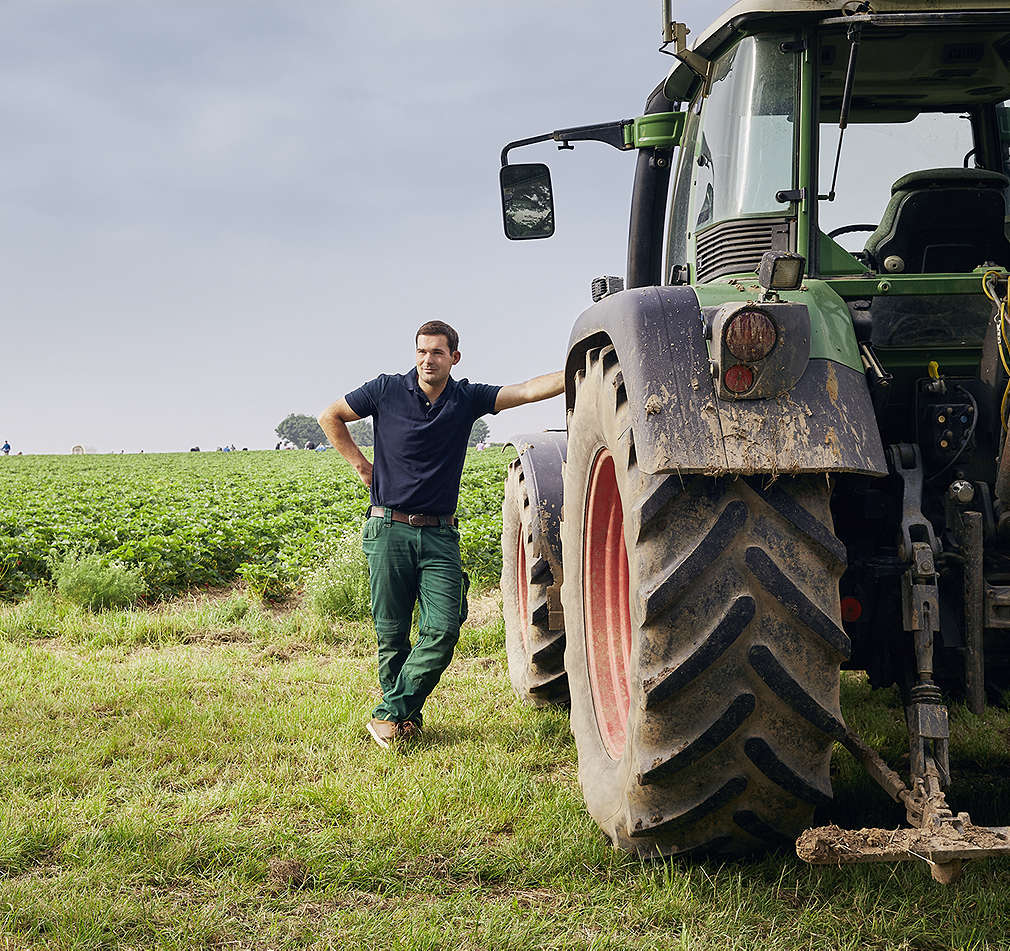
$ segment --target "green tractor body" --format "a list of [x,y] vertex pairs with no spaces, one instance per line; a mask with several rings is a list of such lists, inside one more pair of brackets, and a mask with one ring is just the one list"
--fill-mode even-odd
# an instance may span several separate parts
[[[509,152],[530,142],[595,140],[637,154],[626,278],[594,281],[594,304],[575,322],[566,357],[567,433],[522,435],[506,485],[503,584],[512,682],[526,702],[569,703],[588,809],[616,846],[648,854],[741,854],[802,836],[796,848],[808,861],[879,861],[925,856],[938,880],[956,876],[962,859],[1010,852],[1005,830],[982,830],[949,808],[948,699],[964,698],[975,713],[1010,685],[1010,500],[1007,198],[1010,182],[1010,13],[994,0],[740,0],[687,49],[682,24],[668,24],[678,63],[635,119],[571,129],[510,143],[501,154],[505,234],[518,239],[549,237],[556,221],[547,166],[510,164]],[[834,743],[845,745],[906,811],[910,827],[884,847],[875,839],[809,828],[815,807],[830,801],[829,764]],[[838,687],[841,668],[865,671],[873,687],[899,685],[909,731],[909,774],[899,778],[844,722]]]

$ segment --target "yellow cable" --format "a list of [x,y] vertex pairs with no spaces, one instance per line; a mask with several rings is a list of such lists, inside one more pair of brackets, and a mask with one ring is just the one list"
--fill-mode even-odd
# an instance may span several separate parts
[[[1010,280],[1008,280],[1005,300],[997,297],[995,292],[990,290],[989,279],[993,278],[994,286],[998,278],[1005,276],[997,271],[992,270],[985,272],[982,278],[983,290],[987,298],[997,305],[998,311],[998,353],[1005,372],[1010,378],[1010,366],[1007,355],[1010,350],[1010,344],[1007,340],[1007,313],[1010,308]],[[1004,433],[1008,432],[1007,411],[1007,406],[1010,399],[1010,379],[1007,384],[1000,407],[1001,427]]]
[[1007,327],[1006,316],[1006,304],[1002,302],[998,302],[999,310],[999,329],[998,352],[1004,369],[1010,377],[1010,366],[1006,355],[1006,351],[1008,346],[1006,338]]
[[989,289],[988,282],[989,277],[996,278],[1002,276],[999,271],[989,270],[982,276],[982,282],[983,290],[987,297],[994,302],[998,302]]
[[[1008,345],[1006,337],[1007,331],[1007,310],[1010,303],[1010,280],[1008,280],[1006,301],[998,301],[1000,322],[1000,338],[998,350],[1002,364],[1009,377],[1010,373],[1006,352]],[[1001,406],[1001,427],[1003,432],[1007,432],[1008,428],[1006,407],[1010,393],[1010,380],[1009,378]]]

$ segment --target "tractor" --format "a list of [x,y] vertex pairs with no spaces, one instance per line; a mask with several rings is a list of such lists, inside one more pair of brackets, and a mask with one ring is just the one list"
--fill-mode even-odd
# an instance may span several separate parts
[[[1010,854],[1007,828],[981,828],[947,802],[951,699],[979,714],[1010,687],[1010,326],[1008,211],[1010,160],[1010,11],[998,0],[738,0],[690,45],[666,0],[663,46],[677,61],[635,118],[559,130],[509,143],[502,151],[500,179],[505,234],[514,241],[548,238],[556,228],[550,170],[542,163],[512,164],[513,151],[536,142],[599,142],[636,155],[626,274],[592,281],[593,304],[575,321],[565,355],[566,428],[518,436],[504,491],[502,584],[510,681],[523,702],[568,705],[587,810],[616,847],[647,855],[743,855],[789,842],[811,862],[925,860],[937,881],[953,881],[965,860]],[[848,749],[906,814],[909,827],[895,830],[810,829],[815,808],[831,800],[830,764],[836,743]],[[872,688],[899,688],[909,737],[908,776],[902,776],[846,724],[840,699],[841,670],[863,671]]]

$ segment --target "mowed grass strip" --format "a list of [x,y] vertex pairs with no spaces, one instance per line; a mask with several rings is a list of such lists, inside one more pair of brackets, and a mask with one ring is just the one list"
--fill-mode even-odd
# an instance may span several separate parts
[[[0,949],[362,948],[895,949],[929,951],[1006,947],[1010,866],[991,861],[970,866],[959,886],[936,887],[922,865],[809,868],[787,853],[733,864],[682,861],[645,863],[611,849],[583,810],[566,714],[520,707],[511,693],[504,664],[500,610],[494,594],[476,598],[456,659],[426,709],[425,738],[406,755],[380,751],[362,729],[377,696],[372,627],[360,622],[325,623],[304,609],[270,610],[235,591],[214,598],[181,600],[155,610],[91,614],[43,597],[0,609],[0,790]],[[983,796],[973,796],[971,780],[955,787],[954,805],[973,809],[976,821],[1007,821],[994,813],[1006,796],[1010,717],[999,711],[982,720],[954,708],[954,767],[987,779]],[[824,820],[897,825],[901,814],[840,752],[836,757],[836,802]],[[904,749],[899,710],[855,676],[843,688],[847,716],[899,765]]]

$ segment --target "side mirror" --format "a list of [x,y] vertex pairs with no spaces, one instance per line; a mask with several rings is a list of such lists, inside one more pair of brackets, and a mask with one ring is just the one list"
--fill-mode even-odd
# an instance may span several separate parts
[[553,235],[555,229],[553,198],[549,168],[543,163],[506,165],[499,170],[505,235],[512,240],[521,240],[547,238]]

